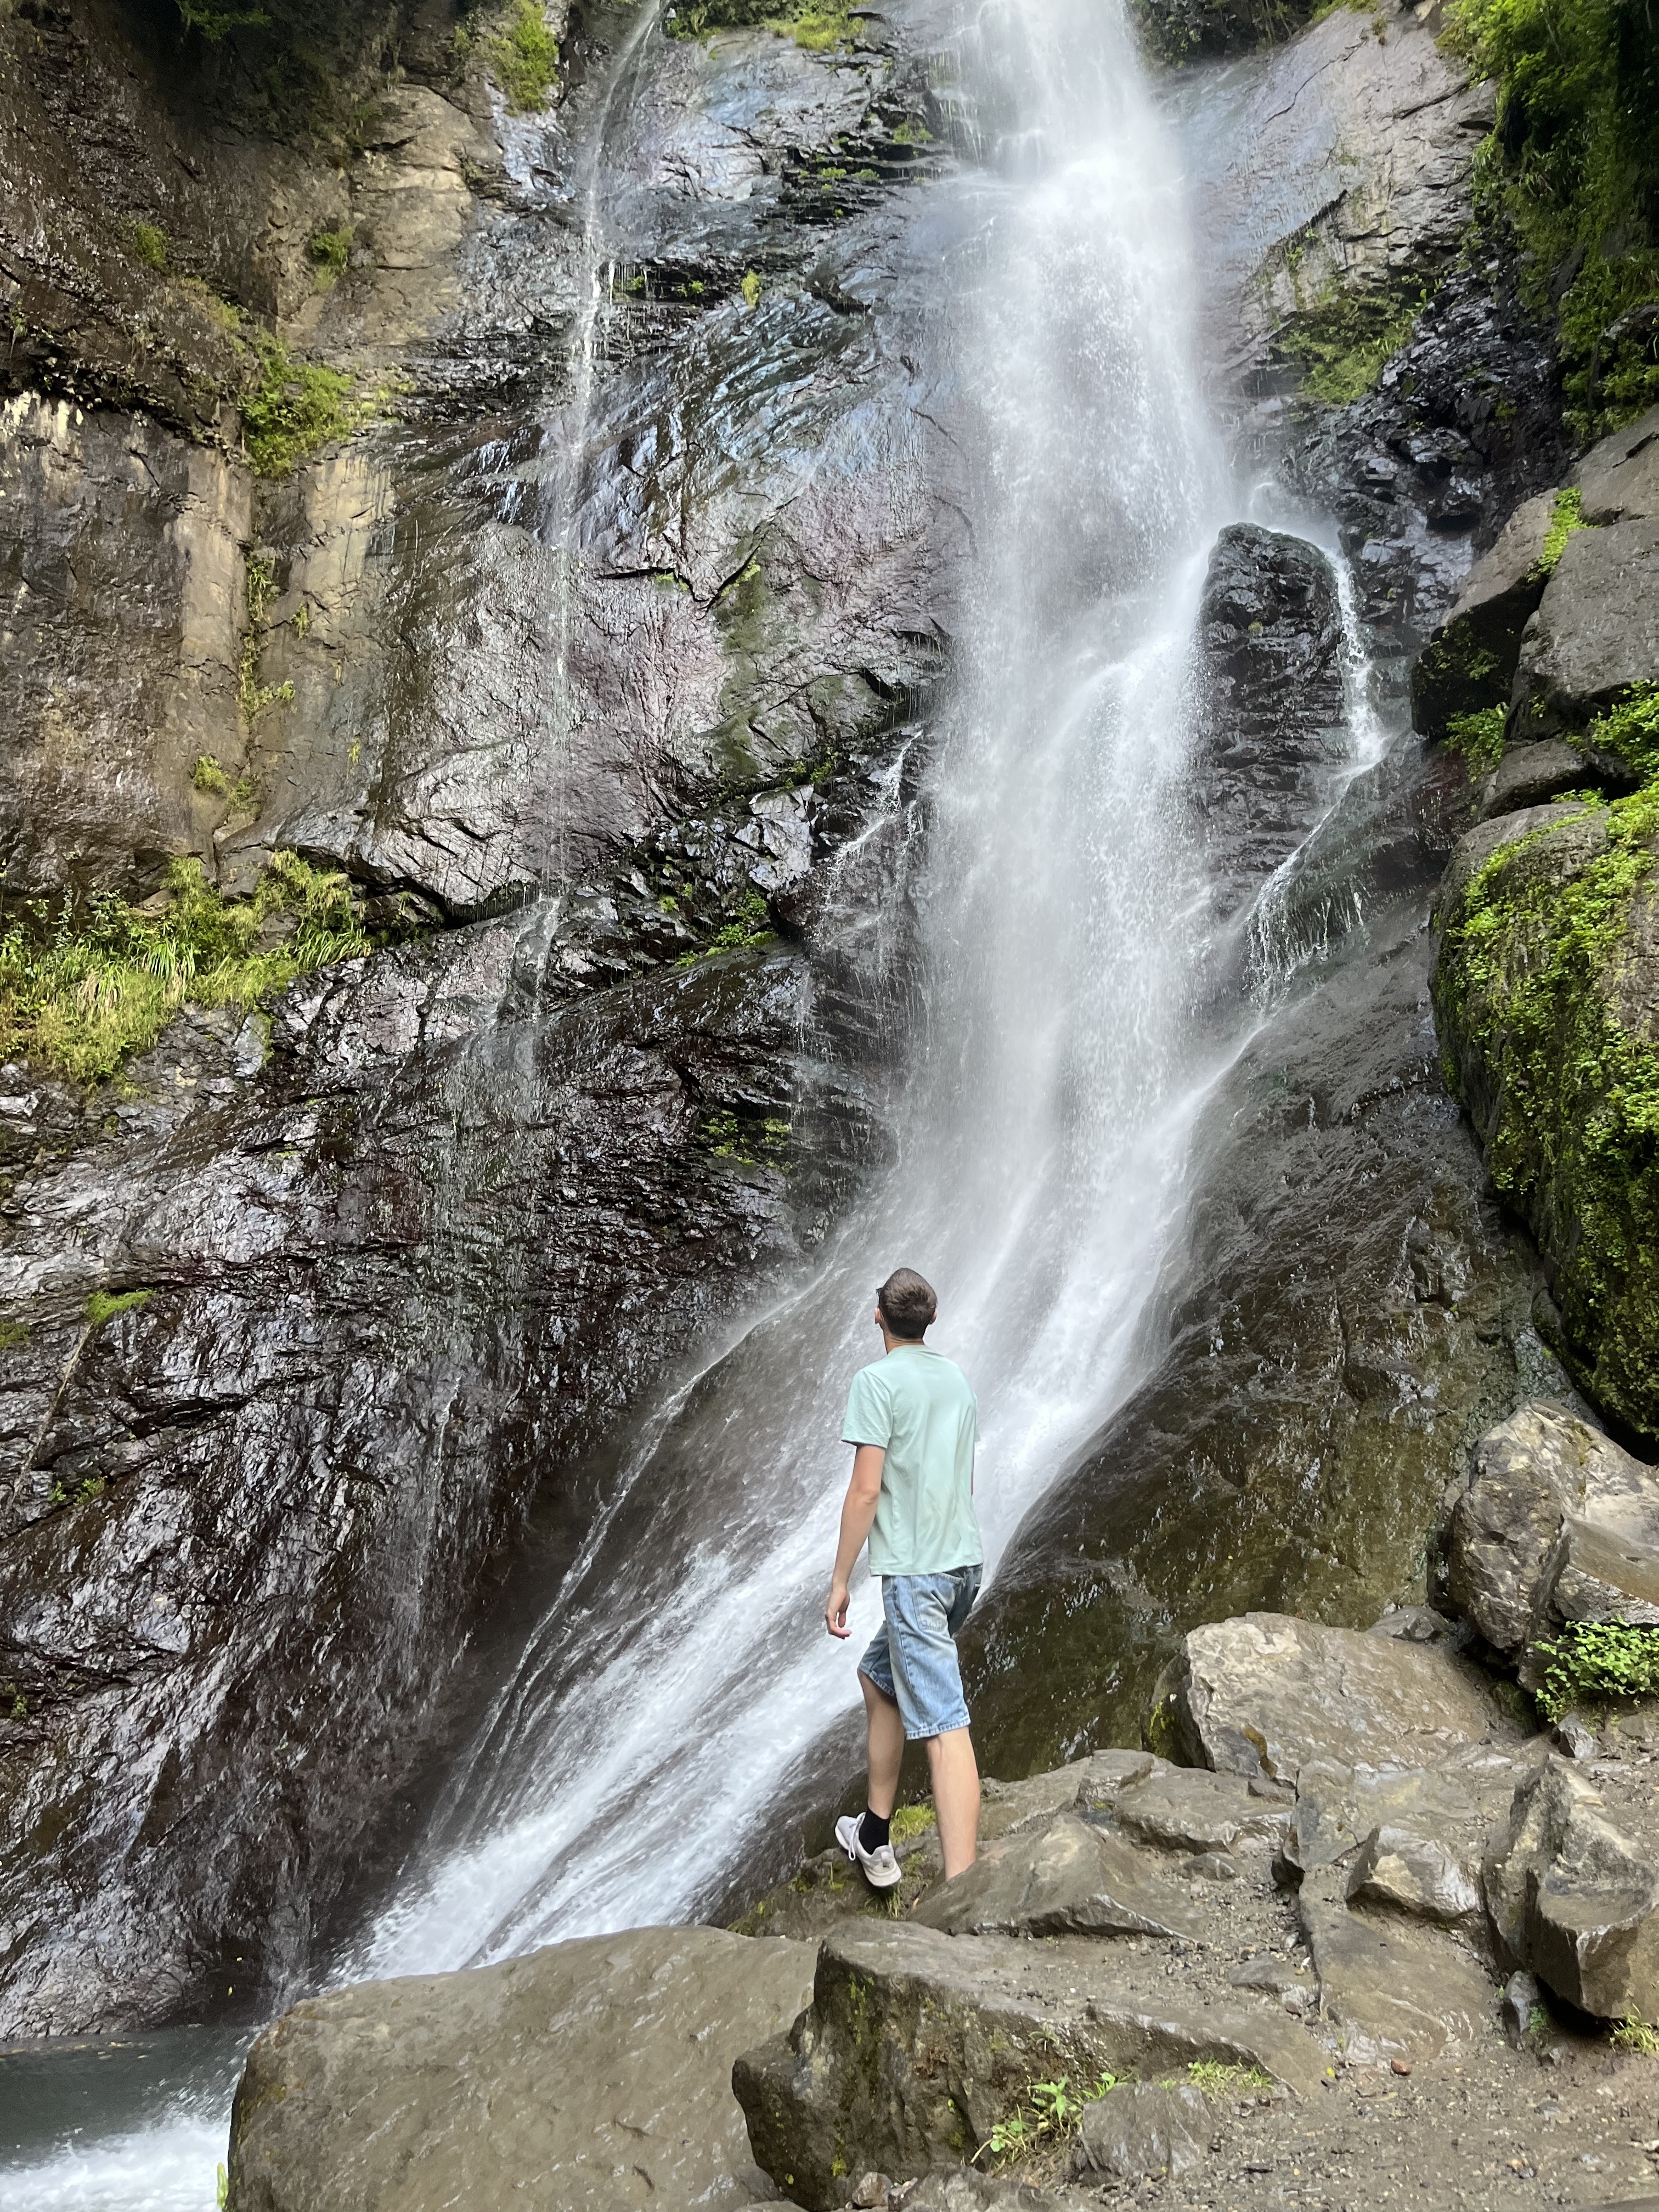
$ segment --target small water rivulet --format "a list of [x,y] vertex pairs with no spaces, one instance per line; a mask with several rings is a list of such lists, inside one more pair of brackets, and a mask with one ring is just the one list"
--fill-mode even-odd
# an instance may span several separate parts
[[[1193,1118],[1239,1037],[1191,1017],[1205,996],[1206,884],[1186,799],[1194,624],[1214,535],[1241,502],[1198,375],[1178,149],[1158,119],[1119,11],[1068,0],[984,10],[960,45],[963,149],[934,312],[935,362],[976,553],[960,612],[957,674],[930,732],[901,1158],[814,1275],[649,1415],[605,1509],[484,1718],[398,1891],[341,1966],[349,1975],[428,1969],[504,1956],[563,1934],[695,1913],[714,1899],[825,1728],[854,1703],[853,1653],[830,1646],[816,1620],[847,1455],[836,1441],[848,1375],[870,1352],[872,1284],[899,1258],[926,1267],[946,1301],[937,1341],[968,1365],[982,1405],[981,1510],[993,1558],[1066,1458],[1137,1379],[1138,1328],[1188,1188]],[[119,2136],[20,2176],[25,2203],[206,2204],[225,2104],[222,2070],[177,2125]],[[583,427],[596,337],[590,320],[565,421]],[[617,67],[647,67],[655,31],[647,23]],[[601,140],[590,172],[595,205],[605,185]],[[854,1626],[867,1632],[875,1599],[864,1589]],[[620,123],[623,88],[599,112]]]

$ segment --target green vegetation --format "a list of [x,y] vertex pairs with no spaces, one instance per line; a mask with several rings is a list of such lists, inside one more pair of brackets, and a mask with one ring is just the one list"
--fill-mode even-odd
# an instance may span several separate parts
[[1644,2021],[1638,2010],[1632,2009],[1621,2022],[1613,2029],[1610,2039],[1613,2048],[1622,2052],[1652,2057],[1659,2057],[1659,2027]]
[[1567,1625],[1559,1638],[1535,1644],[1534,1652],[1549,1662],[1544,1680],[1535,1697],[1540,1709],[1553,1723],[1579,1704],[1599,1704],[1614,1698],[1659,1696],[1659,1630],[1609,1623],[1576,1622]]
[[1498,705],[1451,717],[1448,721],[1446,737],[1449,746],[1462,756],[1471,777],[1484,775],[1496,767],[1503,754],[1507,708]]
[[222,9],[202,5],[199,0],[175,0],[185,28],[198,31],[209,43],[218,44],[233,30],[265,27],[270,21],[268,14],[261,9]]
[[752,269],[746,271],[740,287],[742,295],[748,307],[751,309],[757,306],[762,295],[763,281],[759,274]]
[[937,1825],[935,1809],[930,1805],[913,1805],[896,1808],[890,1826],[890,1839],[895,1847],[908,1842]]
[[760,1120],[739,1116],[726,1110],[708,1115],[700,1131],[715,1157],[735,1159],[750,1165],[778,1164],[787,1152],[791,1127],[787,1119],[769,1117]]
[[1648,781],[1659,775],[1659,684],[1649,684],[1634,688],[1623,702],[1591,722],[1583,741],[1586,748],[1613,756]]
[[1327,404],[1340,405],[1358,398],[1373,387],[1383,366],[1405,342],[1427,298],[1424,290],[1389,289],[1358,294],[1341,293],[1334,286],[1310,306],[1298,309],[1275,336],[1275,345],[1281,355],[1301,364],[1307,389]]
[[933,133],[921,121],[907,118],[896,127],[892,133],[892,143],[908,147],[916,147],[933,143]]
[[93,1291],[85,1301],[84,1316],[89,1330],[96,1330],[119,1314],[141,1308],[155,1294],[149,1288],[140,1288],[119,1293],[112,1293],[100,1290]]
[[321,228],[313,234],[307,244],[308,257],[317,270],[319,286],[325,289],[337,280],[347,268],[354,234],[349,225]]
[[1524,258],[1524,287],[1531,305],[1543,311],[1559,299],[1558,320],[1569,422],[1585,441],[1614,428],[1659,399],[1659,42],[1650,0],[1453,0],[1450,40],[1475,68],[1496,79],[1500,91],[1497,125],[1482,153],[1477,179],[1480,211],[1512,225]]
[[1631,902],[1650,876],[1659,825],[1659,783],[1593,813],[1606,833],[1588,848],[1581,815],[1503,846],[1476,874],[1444,921],[1434,994],[1441,1031],[1456,1071],[1479,1067],[1475,1120],[1487,1140],[1488,1167],[1497,1190],[1528,1218],[1541,1243],[1559,1261],[1553,1292],[1581,1381],[1602,1407],[1643,1434],[1659,1435],[1659,1053],[1621,1019],[1616,980]]
[[519,113],[536,112],[547,106],[558,82],[558,49],[538,0],[519,0],[510,23],[490,40],[488,50],[489,64],[512,112]]
[[318,364],[293,362],[279,339],[260,331],[253,341],[260,370],[258,384],[241,402],[244,446],[255,474],[270,478],[286,474],[324,445],[347,437],[373,410],[354,399],[355,384],[352,376]]
[[719,29],[758,27],[792,38],[809,51],[822,52],[852,44],[855,35],[855,21],[841,0],[689,0],[678,7],[671,29],[673,36],[700,39]]
[[35,1060],[80,1083],[94,1084],[114,1077],[131,1054],[149,1048],[185,1003],[252,1008],[301,973],[367,951],[344,876],[313,869],[291,853],[276,853],[251,899],[227,901],[207,882],[199,860],[182,858],[169,864],[165,908],[155,915],[103,894],[78,910],[67,902],[55,915],[44,902],[34,902],[0,935],[0,1055]]
[[1214,2061],[1194,2061],[1187,2066],[1188,2079],[1206,2096],[1230,2097],[1269,2091],[1274,2087],[1272,2077],[1258,2068]]
[[765,900],[757,891],[746,892],[738,903],[733,919],[723,926],[706,945],[680,956],[676,964],[680,967],[691,966],[706,957],[731,951],[750,949],[769,942],[774,935]]
[[169,241],[166,232],[159,227],[143,221],[136,219],[126,222],[122,227],[128,244],[137,258],[157,273],[166,274],[169,262]]
[[1062,2075],[1054,2081],[1030,2084],[1021,2105],[995,2124],[989,2136],[973,2154],[975,2162],[988,2154],[1006,2161],[1026,2156],[1047,2141],[1057,2140],[1074,2129],[1086,2103],[1097,2100],[1119,2085],[1119,2077],[1109,2072],[1073,2094],[1069,2076]]
[[0,1683],[0,1704],[3,1705],[9,1717],[15,1722],[20,1723],[27,1719],[28,1710],[27,1698],[14,1681],[7,1680]]
[[15,1321],[0,1322],[0,1352],[15,1348],[27,1341],[30,1326],[26,1322]]
[[1550,523],[1538,561],[1532,572],[1534,576],[1547,578],[1554,573],[1570,536],[1587,526],[1582,511],[1582,495],[1577,488],[1567,488],[1556,492]]
[[193,788],[201,793],[213,796],[226,796],[230,792],[231,783],[216,756],[204,753],[198,757],[191,773],[191,781]]

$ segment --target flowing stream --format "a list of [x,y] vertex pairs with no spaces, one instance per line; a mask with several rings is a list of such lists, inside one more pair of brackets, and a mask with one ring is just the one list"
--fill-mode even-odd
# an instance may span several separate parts
[[[988,0],[962,40],[963,94],[979,157],[962,165],[960,242],[940,274],[939,366],[968,437],[975,564],[954,684],[930,749],[927,848],[918,891],[920,972],[898,1163],[801,1286],[648,1416],[611,1497],[461,1759],[400,1888],[338,1969],[342,1979],[496,1960],[558,1937],[695,1915],[721,1893],[771,1807],[857,1699],[854,1668],[879,1597],[860,1582],[850,1647],[830,1644],[818,1618],[849,1455],[836,1439],[849,1375],[880,1348],[871,1320],[873,1285],[896,1263],[920,1266],[942,1294],[935,1343],[964,1364],[981,1401],[978,1502],[993,1565],[1029,1507],[1137,1377],[1139,1333],[1185,1200],[1189,1135],[1209,1087],[1241,1040],[1199,1025],[1208,907],[1184,788],[1194,615],[1215,532],[1244,505],[1200,384],[1179,143],[1149,95],[1119,0]],[[19,2209],[207,2206],[223,2143],[228,2053],[216,2053],[204,2087],[156,2071],[144,2129],[112,2108],[68,2150],[0,2178]],[[599,253],[604,143],[591,152],[589,234]],[[1356,766],[1377,743],[1364,712],[1352,713]],[[592,376],[591,327],[576,374]],[[643,33],[617,64],[635,70]]]

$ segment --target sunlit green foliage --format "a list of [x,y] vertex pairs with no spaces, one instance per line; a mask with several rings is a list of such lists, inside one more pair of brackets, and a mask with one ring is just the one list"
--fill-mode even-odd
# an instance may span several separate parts
[[1557,1639],[1540,1643],[1534,1648],[1548,1662],[1542,1686],[1535,1694],[1540,1709],[1553,1723],[1580,1704],[1601,1704],[1611,1698],[1659,1696],[1659,1630],[1614,1622],[1569,1624]]
[[131,1054],[148,1048],[185,1005],[254,1006],[302,972],[367,951],[344,876],[313,869],[292,854],[278,852],[250,899],[227,900],[208,882],[198,860],[181,858],[169,866],[165,907],[155,915],[105,894],[80,908],[33,902],[0,934],[0,1056],[33,1060],[78,1082],[96,1084],[116,1074]]
[[349,435],[370,410],[355,398],[355,381],[350,375],[318,364],[293,362],[280,340],[261,331],[253,339],[260,371],[258,386],[240,402],[244,445],[256,475],[276,477],[287,473],[323,446]]
[[512,112],[532,112],[545,107],[557,85],[558,43],[548,26],[539,0],[520,0],[508,26],[492,39],[489,47],[489,66]]

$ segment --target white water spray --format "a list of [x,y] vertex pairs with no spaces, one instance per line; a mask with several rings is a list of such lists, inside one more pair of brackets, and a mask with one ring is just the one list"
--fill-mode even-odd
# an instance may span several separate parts
[[[963,49],[988,157],[971,185],[971,242],[950,275],[956,416],[976,455],[973,523],[983,555],[963,621],[964,662],[933,769],[933,839],[921,909],[927,1033],[903,1118],[901,1163],[814,1280],[661,1412],[632,1455],[613,1505],[560,1587],[445,1796],[418,1865],[349,1964],[352,1975],[428,1970],[504,1958],[554,1938],[693,1914],[724,1886],[744,1828],[763,1820],[786,1773],[856,1698],[856,1651],[830,1645],[818,1616],[848,1455],[836,1441],[849,1375],[879,1346],[868,1320],[873,1284],[896,1262],[919,1265],[940,1285],[945,1313],[934,1340],[965,1364],[982,1401],[979,1504],[993,1560],[1031,1502],[1131,1381],[1133,1338],[1180,1200],[1187,1134],[1200,1092],[1182,1024],[1202,891],[1179,788],[1188,748],[1182,708],[1198,593],[1225,495],[1224,470],[1196,378],[1180,183],[1118,9],[1083,0],[1026,0],[983,10]],[[868,1634],[878,1601],[866,1586],[854,1620]]]

